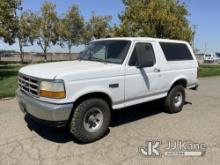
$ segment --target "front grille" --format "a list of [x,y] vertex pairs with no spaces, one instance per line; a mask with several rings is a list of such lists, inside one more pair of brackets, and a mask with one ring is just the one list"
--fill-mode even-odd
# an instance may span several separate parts
[[39,80],[37,80],[37,79],[23,74],[19,74],[18,77],[18,83],[21,90],[23,92],[27,94],[35,96],[39,96]]

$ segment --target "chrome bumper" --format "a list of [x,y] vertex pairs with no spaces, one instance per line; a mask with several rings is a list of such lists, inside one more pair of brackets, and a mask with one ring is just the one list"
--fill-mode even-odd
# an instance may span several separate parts
[[23,93],[18,89],[16,91],[16,97],[19,104],[19,106],[22,112],[29,114],[37,119],[43,120],[46,121],[58,122],[61,121],[66,121],[68,120],[72,110],[73,106],[73,104],[55,104],[43,102],[36,99]]

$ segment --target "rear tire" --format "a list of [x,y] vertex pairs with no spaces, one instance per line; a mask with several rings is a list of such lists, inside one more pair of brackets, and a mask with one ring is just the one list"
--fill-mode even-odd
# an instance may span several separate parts
[[97,140],[104,136],[107,131],[110,121],[111,116],[111,112],[109,106],[103,99],[96,98],[92,98],[82,102],[78,105],[74,111],[70,124],[70,131],[77,140],[84,143],[92,142]]
[[171,113],[177,113],[181,111],[182,111],[183,106],[185,102],[185,90],[183,86],[181,85],[177,85],[175,86],[169,91],[168,95],[165,100],[164,104],[164,108],[166,112]]

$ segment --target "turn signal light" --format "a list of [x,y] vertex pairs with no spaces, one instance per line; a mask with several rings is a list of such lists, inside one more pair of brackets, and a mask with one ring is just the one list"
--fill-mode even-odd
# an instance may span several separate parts
[[43,97],[51,98],[58,99],[62,99],[66,97],[65,92],[63,91],[58,92],[54,92],[42,90],[40,90],[40,96]]

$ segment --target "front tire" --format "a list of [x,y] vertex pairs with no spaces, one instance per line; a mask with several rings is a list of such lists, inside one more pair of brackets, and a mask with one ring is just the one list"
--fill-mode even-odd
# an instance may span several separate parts
[[107,131],[110,121],[111,116],[111,112],[108,104],[102,99],[96,98],[92,98],[82,102],[78,105],[74,111],[70,124],[70,131],[77,140],[84,143],[92,142],[97,140],[104,136]]
[[168,95],[165,100],[164,105],[165,111],[169,113],[177,113],[181,111],[182,111],[183,106],[185,102],[185,90],[183,86],[181,85],[177,85],[173,87],[168,94]]

